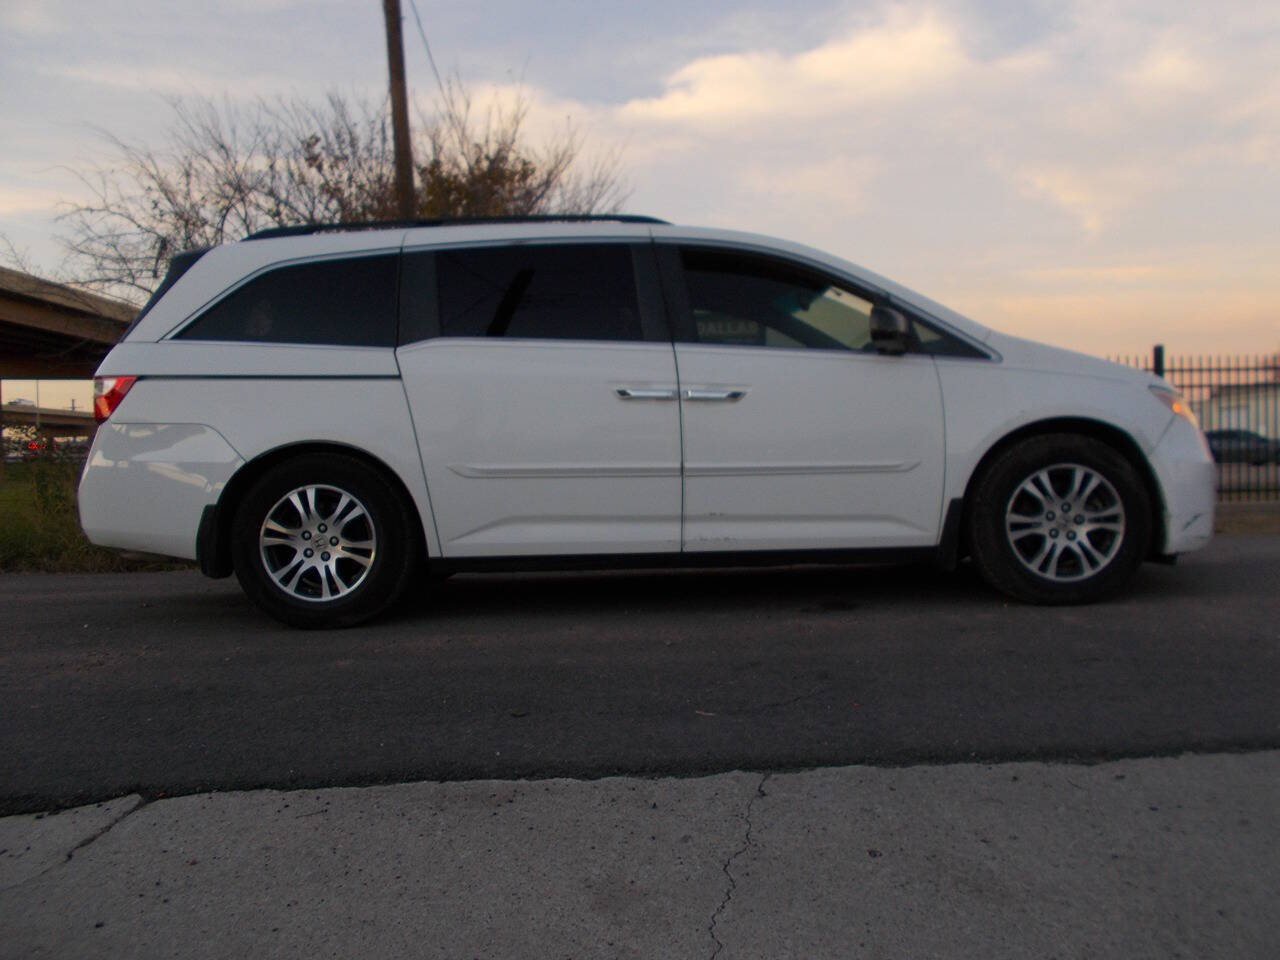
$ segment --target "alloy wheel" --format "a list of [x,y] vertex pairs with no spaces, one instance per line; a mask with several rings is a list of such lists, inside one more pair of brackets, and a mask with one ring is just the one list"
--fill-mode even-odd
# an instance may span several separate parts
[[1039,577],[1056,582],[1078,581],[1095,575],[1109,565],[1120,550],[1124,540],[1126,521],[1123,503],[1114,486],[1096,469],[1073,463],[1059,463],[1035,471],[1016,486],[1005,510],[1005,530],[1009,544],[1022,566]]
[[346,596],[365,582],[377,552],[377,535],[365,505],[346,490],[330,485],[306,485],[294,489],[278,500],[265,517],[259,532],[259,550],[263,565],[272,582],[291,598],[317,602],[332,601]]

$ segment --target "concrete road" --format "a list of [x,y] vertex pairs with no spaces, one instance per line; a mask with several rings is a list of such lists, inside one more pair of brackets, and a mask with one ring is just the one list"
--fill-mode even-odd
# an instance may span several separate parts
[[1280,751],[1245,754],[1126,760],[1085,767],[1036,763],[828,769],[784,774],[727,773],[703,778],[493,781],[279,792],[216,793],[145,802],[136,795],[55,815],[0,818],[0,958],[271,958],[431,957],[764,960],[829,958],[1136,959],[1272,960],[1280,939]]
[[1034,608],[1005,603],[965,571],[947,576],[925,568],[796,568],[726,572],[459,577],[421,595],[394,615],[362,629],[315,634],[282,628],[250,608],[233,581],[210,582],[193,573],[74,576],[11,575],[0,578],[0,812],[17,813],[136,793],[146,798],[236,788],[325,786],[455,779],[770,771],[859,763],[1032,759],[1094,759],[1280,747],[1280,536],[1226,538],[1175,567],[1146,566],[1123,600],[1090,608]]

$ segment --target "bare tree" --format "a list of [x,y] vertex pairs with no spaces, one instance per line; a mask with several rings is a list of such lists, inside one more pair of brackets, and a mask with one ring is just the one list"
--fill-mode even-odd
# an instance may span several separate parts
[[0,231],[0,264],[10,264],[11,268],[27,273],[36,273],[28,249],[18,249],[6,233]]
[[[80,175],[91,197],[65,212],[68,281],[130,299],[144,298],[157,284],[171,255],[182,250],[236,240],[265,227],[334,222],[347,223],[395,218],[394,167],[388,107],[330,93],[323,101],[280,99],[241,106],[204,99],[172,101],[173,123],[163,147],[134,144],[104,133],[118,154],[113,166]],[[529,107],[522,99],[507,107],[495,102],[478,111],[457,80],[441,85],[441,99],[434,112],[419,113],[415,193],[418,215],[423,218],[617,212],[625,198],[616,151],[586,164],[581,134],[568,122],[561,133],[540,147],[529,146],[523,133]]]
[[418,166],[420,208],[425,216],[485,216],[522,215],[555,212],[564,213],[617,212],[626,196],[617,175],[618,153],[606,154],[585,170],[578,166],[583,140],[570,123],[561,135],[536,152],[526,147],[521,136],[529,105],[521,97],[508,107],[492,102],[478,119],[469,95],[455,79],[441,85],[441,108],[435,117],[420,117],[419,127],[425,131],[424,142],[414,149],[427,159]]

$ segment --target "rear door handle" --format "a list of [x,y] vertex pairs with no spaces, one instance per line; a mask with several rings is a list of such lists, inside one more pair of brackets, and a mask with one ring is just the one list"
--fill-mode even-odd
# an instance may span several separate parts
[[637,400],[675,400],[677,395],[675,389],[654,388],[638,388],[620,387],[615,390],[617,396],[622,399]]
[[685,389],[682,394],[684,399],[692,401],[710,401],[735,402],[745,397],[746,391],[741,389]]

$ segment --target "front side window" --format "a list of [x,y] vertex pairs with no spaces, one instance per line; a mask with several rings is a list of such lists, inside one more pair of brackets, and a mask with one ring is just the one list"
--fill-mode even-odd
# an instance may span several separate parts
[[444,337],[492,337],[591,340],[643,340],[631,249],[626,244],[609,244],[519,245],[489,248],[465,248],[438,252],[435,264],[439,303],[439,334]]
[[[684,247],[679,251],[697,343],[865,351],[875,350],[871,335],[872,299],[799,263],[727,249]],[[909,314],[911,352],[958,358],[986,358],[986,354],[957,337]]]
[[216,303],[177,335],[184,339],[360,346],[395,346],[398,255],[379,255],[355,258],[315,261],[276,268],[255,278]]
[[871,301],[798,266],[783,261],[719,250],[685,248],[680,252],[698,343],[779,347],[860,350],[871,344],[870,327]]

